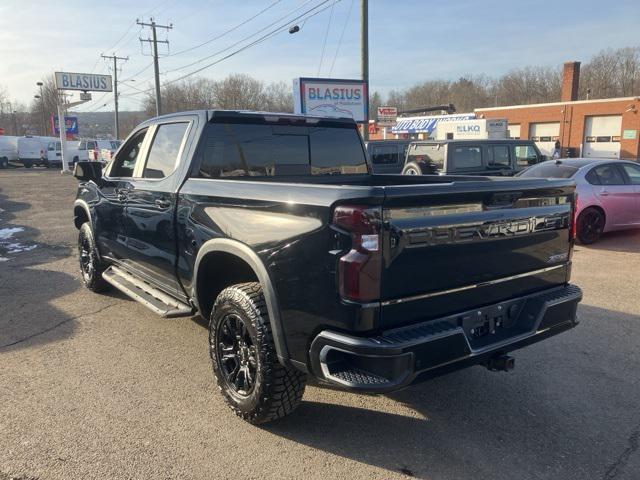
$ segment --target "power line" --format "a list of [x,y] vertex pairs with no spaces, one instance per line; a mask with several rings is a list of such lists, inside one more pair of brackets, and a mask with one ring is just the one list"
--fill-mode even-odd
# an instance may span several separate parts
[[[164,83],[164,85],[172,84],[196,74],[208,68],[232,57],[251,47],[263,42],[288,29],[291,22],[295,21],[304,16],[322,4],[320,4],[301,15],[283,25],[280,26],[252,42],[211,63],[199,68],[196,70]],[[328,5],[305,18],[307,20],[321,13],[329,8],[334,4],[339,2],[342,0],[334,0],[331,5]],[[153,87],[149,89],[128,95],[130,97],[135,96],[152,91]],[[330,0],[326,0],[323,4],[329,1]]]
[[254,15],[222,33],[206,41],[192,47],[191,47],[165,56],[170,57],[180,55],[199,48],[221,38],[243,26],[267,11],[282,1],[283,0],[277,0]]
[[[239,53],[253,46],[263,42],[283,31],[288,30],[290,22],[297,20],[305,14],[330,0],[326,0],[326,1],[311,9],[307,12],[284,25],[277,28],[247,45],[209,64],[189,73],[165,83],[165,85],[174,83],[189,77],[223,61],[234,56]],[[324,11],[342,0],[334,0],[332,4],[310,15],[307,19],[312,17]]]
[[327,26],[325,33],[321,55],[318,70],[317,77],[321,76],[320,75],[322,65],[328,37],[330,29],[333,16],[334,9],[335,3],[330,6],[332,7],[331,8],[329,18]]
[[136,22],[132,22],[129,26],[123,35],[110,47],[105,50],[106,51],[110,51],[114,50],[116,46],[118,46],[123,39],[129,34],[131,30],[136,24]]
[[[180,67],[165,71],[163,75],[188,68],[225,52],[266,30],[279,22],[285,19],[293,13],[301,9],[305,5],[311,2],[313,0],[307,0],[305,3],[273,22],[250,35],[212,54],[206,56],[200,59]],[[308,10],[299,16],[287,22],[287,26],[290,22],[294,22],[308,13],[316,9],[330,1],[331,0],[323,0],[322,2]]]
[[154,65],[154,62],[152,61],[142,69],[136,73],[130,76],[123,80],[122,81],[122,82],[126,82],[136,77],[147,70],[152,66]]
[[354,0],[351,0],[348,12],[346,18],[338,43],[332,63],[329,72],[329,77],[331,77],[335,64],[338,55],[343,39],[345,32],[346,31],[351,14],[354,2]]

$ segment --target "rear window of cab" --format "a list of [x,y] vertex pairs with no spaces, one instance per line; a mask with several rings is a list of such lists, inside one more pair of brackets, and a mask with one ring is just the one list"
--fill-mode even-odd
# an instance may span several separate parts
[[547,164],[543,163],[530,167],[518,175],[519,177],[542,178],[572,178],[578,170],[578,168],[563,164],[557,164],[554,162]]

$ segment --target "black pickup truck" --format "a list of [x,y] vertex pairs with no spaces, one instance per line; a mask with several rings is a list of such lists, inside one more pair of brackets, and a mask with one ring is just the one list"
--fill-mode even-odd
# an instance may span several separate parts
[[574,235],[574,184],[569,180],[431,176],[370,175],[361,135],[352,121],[255,112],[199,111],[157,117],[136,127],[104,171],[94,162],[78,162],[74,173],[80,182],[74,208],[81,270],[86,286],[97,293],[112,285],[164,317],[200,315],[209,320],[209,347],[215,376],[226,401],[239,416],[255,424],[288,415],[300,402],[308,374],[327,384],[360,392],[383,393],[466,366],[480,364],[497,371],[514,367],[509,352],[574,327],[581,290],[569,283]]

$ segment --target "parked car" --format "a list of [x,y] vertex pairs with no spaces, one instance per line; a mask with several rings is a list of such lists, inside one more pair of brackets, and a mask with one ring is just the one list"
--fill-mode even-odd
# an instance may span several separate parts
[[10,162],[16,162],[18,159],[18,136],[10,136],[0,135],[0,169],[4,169],[8,168]]
[[550,160],[531,167],[518,175],[523,178],[566,178],[576,181],[578,197],[577,237],[581,243],[590,244],[596,242],[604,232],[640,227],[640,166],[637,162],[607,159],[577,158],[574,159]]
[[441,140],[439,141],[417,141],[410,144],[407,151],[402,174],[407,175],[437,174],[442,175],[473,175],[510,176],[530,166],[546,159],[540,152],[534,142],[526,140]]
[[70,161],[70,165],[76,163],[80,161],[91,161],[89,153],[92,150],[97,150],[97,140],[78,140],[76,141],[70,141],[66,142],[66,150],[67,156]]
[[46,166],[47,164],[47,149],[49,142],[56,140],[52,137],[34,136],[25,136],[23,137],[19,137],[17,142],[18,148],[18,160],[26,168],[30,168],[35,165]]
[[574,327],[581,290],[569,283],[573,239],[574,183],[570,180],[435,176],[371,175],[361,137],[354,120],[251,112],[202,111],[171,114],[152,119],[136,127],[106,169],[93,162],[79,162],[74,169],[79,184],[73,219],[79,231],[79,264],[85,285],[97,293],[112,285],[164,317],[200,315],[209,320],[209,348],[214,372],[223,397],[235,413],[252,424],[287,416],[301,401],[308,375],[339,388],[372,393],[392,391],[434,376],[479,363],[493,370],[510,370],[515,362],[507,353]]
[[384,140],[370,141],[365,143],[373,174],[398,174],[402,172],[407,149],[411,141],[409,140],[389,139],[391,140]]
[[110,146],[106,147],[101,150],[101,161],[105,164],[111,161],[116,152],[120,146],[122,142],[121,140],[110,140]]
[[116,140],[97,140],[94,142],[87,142],[88,152],[88,159],[92,161],[98,161],[104,164],[108,162],[119,146],[120,142]]

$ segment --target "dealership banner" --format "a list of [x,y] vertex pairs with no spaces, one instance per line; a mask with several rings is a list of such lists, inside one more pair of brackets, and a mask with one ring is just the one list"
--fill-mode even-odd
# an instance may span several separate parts
[[315,78],[298,78],[293,80],[294,96],[294,113],[334,117],[351,118],[360,123],[366,123],[368,119],[368,99],[366,83],[360,80]]
[[392,133],[395,134],[420,133],[425,133],[429,135],[435,130],[436,125],[440,122],[445,122],[476,119],[475,113],[467,113],[465,114],[444,115],[430,116],[410,117],[398,118],[396,125],[392,127]]
[[[78,118],[74,116],[65,116],[64,118],[65,126],[65,130],[67,134],[71,134],[76,135],[79,133],[78,128]],[[60,135],[59,121],[57,115],[53,115],[51,119],[53,129],[56,135]]]
[[378,125],[382,127],[395,126],[397,119],[398,111],[396,107],[383,106],[379,106],[377,110],[377,115]]

